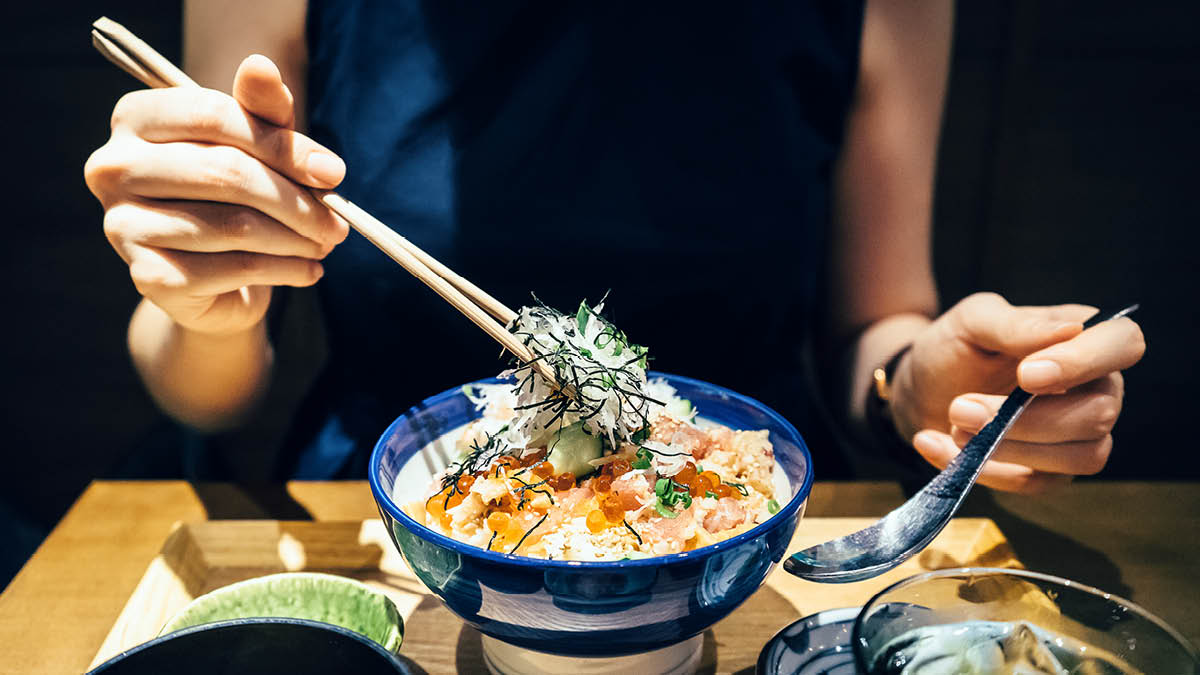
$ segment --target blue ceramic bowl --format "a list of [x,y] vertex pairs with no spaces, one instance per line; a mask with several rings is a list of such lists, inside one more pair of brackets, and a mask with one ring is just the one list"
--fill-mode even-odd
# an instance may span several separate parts
[[643,652],[676,644],[701,632],[723,618],[757,590],[776,563],[782,559],[802,513],[813,482],[810,453],[794,426],[760,402],[715,385],[680,376],[651,372],[650,377],[663,377],[699,410],[701,417],[737,429],[769,429],[777,464],[787,478],[792,494],[775,516],[746,533],[694,551],[637,560],[606,562],[552,561],[488,551],[450,539],[423,526],[403,512],[391,495],[398,481],[406,500],[418,498],[454,455],[453,439],[441,437],[481,415],[458,387],[429,398],[394,421],[376,444],[369,466],[369,482],[382,517],[397,548],[422,582],[462,619],[486,635],[519,647],[569,656],[613,656]]

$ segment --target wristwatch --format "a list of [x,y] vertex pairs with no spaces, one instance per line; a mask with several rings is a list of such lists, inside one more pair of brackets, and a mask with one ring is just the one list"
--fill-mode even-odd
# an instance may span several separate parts
[[912,347],[910,343],[897,352],[882,366],[874,369],[870,389],[866,398],[865,413],[867,425],[875,445],[895,459],[903,460],[905,464],[911,463],[916,455],[908,440],[900,436],[891,413],[890,405],[894,375],[899,363]]

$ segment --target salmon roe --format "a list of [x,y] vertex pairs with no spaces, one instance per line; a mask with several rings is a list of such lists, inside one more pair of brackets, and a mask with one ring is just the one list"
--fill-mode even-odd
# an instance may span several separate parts
[[695,464],[689,462],[672,478],[678,483],[687,485],[691,483],[696,476],[696,468]]
[[515,511],[515,502],[513,498],[510,494],[504,494],[497,502],[495,507],[497,511],[508,513]]
[[705,497],[707,493],[714,490],[715,485],[707,476],[703,474],[694,478],[690,484],[689,489],[689,494],[695,498]]
[[563,491],[568,490],[575,486],[576,476],[570,472],[564,472],[548,479],[547,484],[557,491]]
[[553,475],[555,470],[553,464],[547,461],[542,461],[532,466],[531,472],[540,479],[546,479]]
[[586,523],[590,532],[597,533],[605,529],[608,525],[608,520],[600,510],[591,510],[586,517]]
[[713,491],[719,498],[733,497],[736,493],[740,495],[737,491],[727,484],[722,483],[714,488]]
[[608,521],[612,523],[620,522],[624,519],[625,511],[621,505],[619,499],[610,499],[604,500],[601,504],[601,510]]
[[591,488],[598,493],[607,493],[611,488],[613,477],[610,475],[602,474],[594,479],[591,484]]
[[448,509],[453,508],[457,506],[462,503],[463,499],[463,495],[456,493],[451,495],[445,503],[445,507]]
[[712,471],[705,471],[699,475],[705,477],[710,481],[713,486],[721,484],[721,480],[718,474]]
[[516,468],[519,468],[519,461],[510,456],[505,456],[497,460],[494,466],[494,472],[496,476],[500,475],[502,468],[505,473],[509,473]]
[[486,524],[489,530],[495,532],[502,533],[508,528],[512,518],[506,513],[497,511],[491,513],[486,520]]
[[626,458],[620,458],[609,463],[607,466],[611,467],[610,471],[613,478],[618,477],[632,470],[632,465]]
[[457,480],[456,485],[457,491],[461,493],[465,493],[469,491],[476,479],[474,475],[463,475]]
[[521,466],[533,466],[545,459],[547,452],[545,448],[526,455],[521,460]]

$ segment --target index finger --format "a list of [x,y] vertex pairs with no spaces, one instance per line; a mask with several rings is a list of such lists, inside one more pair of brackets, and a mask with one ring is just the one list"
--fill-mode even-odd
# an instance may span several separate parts
[[305,185],[321,188],[334,188],[345,175],[345,164],[336,154],[305,135],[290,129],[271,124],[248,112],[231,97],[217,90],[194,88],[173,88],[164,90],[144,90],[129,94],[119,102],[113,113],[114,132],[128,131],[149,142],[160,143],[187,141],[237,147],[292,180]]
[[1116,371],[1128,368],[1141,359],[1145,351],[1144,337],[1138,324],[1127,317],[1103,322],[1084,331],[1075,337],[1030,354],[1018,366],[1018,384],[1025,390],[1035,394],[1063,391]]

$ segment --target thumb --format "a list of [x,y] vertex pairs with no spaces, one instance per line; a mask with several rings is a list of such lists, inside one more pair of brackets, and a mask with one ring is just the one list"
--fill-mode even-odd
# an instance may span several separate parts
[[1080,305],[1039,306],[1012,306],[1003,297],[992,293],[979,293],[966,298],[952,310],[964,340],[983,350],[1020,357],[1053,344],[1072,338],[1082,331],[1082,322],[1096,310]]
[[295,123],[294,99],[290,91],[282,81],[280,71],[270,59],[262,55],[254,54],[243,60],[235,75],[232,93],[234,98],[248,112],[274,125],[291,129]]

